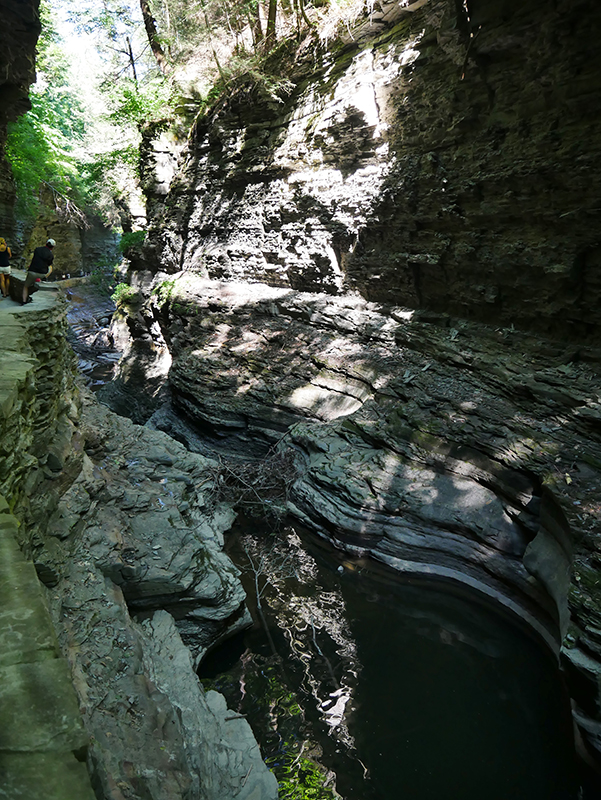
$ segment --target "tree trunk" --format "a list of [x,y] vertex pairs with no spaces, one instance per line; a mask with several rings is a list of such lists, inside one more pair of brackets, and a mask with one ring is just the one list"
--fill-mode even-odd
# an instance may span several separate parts
[[140,6],[149,43],[156,61],[163,75],[167,74],[169,67],[162,47],[159,40],[156,22],[151,10],[148,0],[140,0]]
[[130,61],[130,65],[132,70],[133,78],[136,90],[138,90],[138,82],[134,56],[131,41],[128,35],[126,38],[128,49],[127,53]]
[[260,45],[263,40],[263,33],[261,21],[260,6],[260,0],[255,0],[254,7],[252,14],[251,26],[253,38],[253,43],[256,50]]
[[265,48],[267,52],[275,43],[276,37],[276,26],[277,4],[277,0],[269,0],[267,25],[266,25]]

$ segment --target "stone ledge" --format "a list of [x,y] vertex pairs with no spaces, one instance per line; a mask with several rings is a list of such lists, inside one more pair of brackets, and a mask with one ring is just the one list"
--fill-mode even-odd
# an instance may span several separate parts
[[67,662],[63,659],[56,658],[42,662],[14,665],[0,669],[0,752],[56,752],[85,751],[88,741],[82,724]]
[[19,523],[11,513],[5,498],[0,495],[0,798],[37,800],[94,800],[86,765],[77,760],[76,755],[84,758],[88,745],[88,738],[82,722],[68,664],[60,655],[57,640],[33,563],[26,559],[17,542]]
[[72,753],[0,754],[0,800],[95,800],[90,786],[89,777],[85,763],[78,762]]
[[[26,562],[12,566],[8,577],[4,565],[0,573],[0,668],[23,663],[31,663],[59,657],[58,646],[54,630],[42,600],[36,571],[32,563]],[[3,547],[0,552],[3,557]]]

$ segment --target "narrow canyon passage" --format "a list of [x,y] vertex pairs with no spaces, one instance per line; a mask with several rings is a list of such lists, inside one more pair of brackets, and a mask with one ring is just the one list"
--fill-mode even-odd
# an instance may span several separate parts
[[[239,633],[204,658],[198,672],[206,687],[223,692],[233,713],[247,716],[265,757],[287,789],[308,782],[316,769],[322,793],[332,788],[344,799],[385,800],[395,797],[462,800],[545,797],[549,800],[575,800],[581,780],[575,757],[569,699],[555,656],[537,635],[476,593],[434,580],[402,579],[370,562],[327,550],[314,538],[286,526],[276,533],[253,519],[227,535],[227,552],[240,569],[255,624],[246,633]],[[84,374],[93,384],[103,380],[97,373],[90,379],[89,329],[94,329],[95,357],[102,363],[103,349],[111,343],[107,328],[100,331],[80,321],[86,317],[106,323],[106,308],[86,304],[86,289],[81,289],[71,314],[76,351],[82,347]],[[255,580],[266,589],[261,599],[263,616],[257,612]],[[194,445],[208,453],[213,445],[197,434]],[[251,565],[261,563],[260,575]]]
[[[0,0],[0,271],[13,297],[0,301],[0,618],[0,688],[10,723],[0,725],[0,796],[9,777],[8,800],[277,800],[600,800],[601,786],[601,3],[593,0],[109,0]],[[40,281],[31,303],[22,303],[24,284]],[[62,692],[46,691],[51,672]]]

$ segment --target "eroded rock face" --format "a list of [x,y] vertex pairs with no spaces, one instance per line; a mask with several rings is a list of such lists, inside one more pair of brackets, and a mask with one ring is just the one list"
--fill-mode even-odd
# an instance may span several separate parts
[[228,796],[276,798],[277,782],[265,766],[248,724],[240,718],[232,726],[224,699],[215,693],[204,694],[193,669],[206,650],[221,639],[251,624],[234,564],[222,553],[223,533],[234,517],[229,507],[210,503],[215,466],[205,458],[190,453],[163,433],[141,428],[107,410],[90,397],[83,406],[82,429],[86,449],[80,474],[64,494],[40,535],[34,554],[39,575],[49,587],[50,605],[62,647],[70,662],[84,720],[91,742],[88,760],[93,782],[101,797],[118,799],[126,790],[158,800],[193,798],[215,800]]
[[[588,747],[601,751],[598,680],[601,655],[601,597],[597,586],[599,530],[597,493],[600,482],[599,311],[598,176],[601,63],[596,54],[600,7],[590,2],[427,1],[380,6],[345,45],[321,56],[300,75],[290,96],[241,92],[196,124],[178,175],[147,183],[153,227],[145,253],[157,280],[144,291],[153,297],[133,314],[130,329],[146,348],[137,363],[152,364],[152,353],[165,348],[173,360],[168,383],[173,407],[157,411],[150,422],[193,444],[198,433],[222,449],[256,455],[277,443],[294,451],[300,472],[290,509],[302,523],[348,552],[380,560],[402,573],[430,574],[467,583],[522,615],[555,649],[568,629],[567,590],[572,618],[562,653],[572,684],[576,718]],[[120,389],[134,389],[134,358],[122,364]],[[569,589],[574,545],[577,571]],[[191,421],[190,436],[180,418]]]
[[370,300],[446,311],[469,318],[498,322],[579,339],[599,337],[599,311],[595,300],[600,282],[598,178],[601,63],[596,55],[600,10],[597,4],[564,0],[557,3],[431,0],[405,8],[383,5],[346,46],[324,54],[313,72],[306,70],[289,98],[238,94],[210,117],[198,121],[180,173],[166,188],[164,180],[149,188],[155,229],[146,253],[163,271],[196,270],[214,279],[260,281],[271,285],[336,294],[351,287]]
[[[163,433],[140,427],[111,413],[91,396],[82,397],[76,385],[74,357],[66,338],[65,304],[55,288],[36,292],[32,305],[21,306],[6,299],[0,307],[0,329],[2,333],[0,486],[21,526],[13,519],[14,535],[26,557],[35,565],[64,655],[68,660],[86,732],[78,748],[88,753],[88,766],[98,798],[121,800],[125,796],[164,800],[221,800],[225,797],[276,799],[278,783],[262,761],[258,746],[245,719],[231,719],[221,695],[205,694],[196,677],[194,667],[209,647],[251,623],[237,570],[223,552],[223,534],[233,519],[232,508],[213,499],[216,463],[191,453]],[[23,622],[32,612],[25,601],[19,610],[19,593],[13,593],[13,612]],[[35,570],[29,563],[30,577],[35,581]],[[69,713],[77,720],[77,705]]]
[[383,307],[355,296],[333,297],[262,285],[207,281],[184,274],[169,281],[168,295],[158,286],[139,318],[151,319],[174,360],[168,377],[172,404],[154,414],[149,423],[196,447],[199,437],[221,451],[256,457],[275,445],[295,454],[299,476],[291,492],[290,511],[301,524],[352,555],[375,559],[404,574],[432,576],[465,583],[522,617],[556,653],[565,634],[563,655],[576,686],[584,678],[591,694],[576,700],[588,742],[595,746],[598,715],[589,699],[597,694],[591,665],[600,655],[601,601],[595,581],[599,544],[598,490],[601,485],[600,397],[598,392],[599,350],[556,343],[507,328],[496,328],[400,308]]

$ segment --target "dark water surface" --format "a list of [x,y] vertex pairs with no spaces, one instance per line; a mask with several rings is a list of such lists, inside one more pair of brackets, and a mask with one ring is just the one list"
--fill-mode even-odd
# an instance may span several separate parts
[[[495,614],[478,607],[477,602],[451,595],[434,587],[401,586],[397,591],[370,597],[355,582],[341,582],[351,629],[356,639],[362,670],[355,694],[357,709],[351,721],[361,759],[370,766],[375,797],[444,798],[563,798],[576,797],[572,764],[571,724],[568,701],[554,663],[538,645]],[[349,786],[348,797],[360,797],[362,793]]]
[[[537,640],[473,595],[468,595],[436,582],[391,581],[349,562],[344,567],[320,551],[309,552],[296,534],[289,529],[275,546],[261,537],[243,536],[230,543],[230,554],[243,570],[251,605],[257,586],[265,586],[261,606],[270,631],[271,643],[261,623],[204,661],[200,676],[213,678],[226,669],[230,670],[215,681],[235,709],[247,714],[269,763],[276,766],[295,764],[307,754],[322,765],[342,798],[368,800],[570,800],[577,796],[569,702],[554,658]],[[326,797],[318,792],[299,797]],[[249,568],[248,551],[256,569]]]

